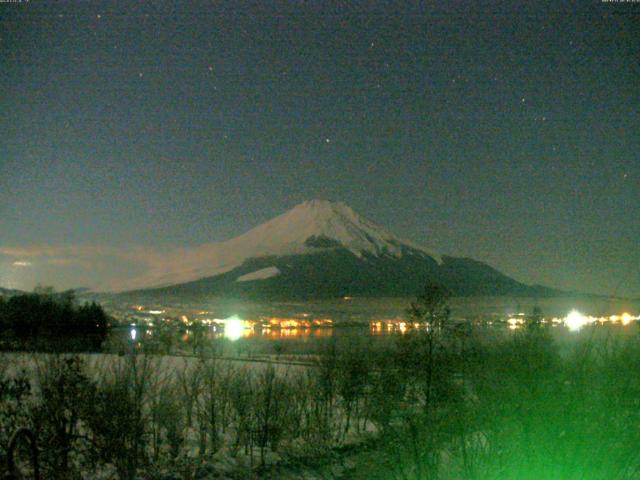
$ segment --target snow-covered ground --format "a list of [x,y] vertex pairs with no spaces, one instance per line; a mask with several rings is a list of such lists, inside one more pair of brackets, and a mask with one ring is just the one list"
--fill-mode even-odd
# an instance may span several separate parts
[[[245,359],[234,357],[226,359],[222,358],[215,359],[221,367],[228,366],[242,369],[259,371],[272,364],[278,373],[283,375],[291,373],[301,372],[310,367],[294,362],[279,361],[274,357],[270,359],[262,357],[254,360],[250,358]],[[0,370],[12,375],[21,371],[32,372],[51,354],[43,353],[9,352],[0,352]],[[171,375],[194,365],[200,361],[200,357],[185,355],[148,355],[155,371]],[[89,371],[97,372],[116,367],[127,360],[127,356],[102,353],[84,353],[78,355],[85,361]],[[142,360],[145,354],[137,354]],[[29,378],[35,378],[32,374]]]

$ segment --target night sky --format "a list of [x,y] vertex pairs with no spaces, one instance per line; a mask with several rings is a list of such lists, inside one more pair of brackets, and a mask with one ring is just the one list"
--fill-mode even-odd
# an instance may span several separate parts
[[36,1],[0,4],[0,286],[31,289],[37,282],[63,288],[87,286],[101,288],[140,273],[163,252],[231,238],[310,198],[344,201],[356,211],[398,235],[446,254],[481,259],[518,280],[573,290],[640,297],[640,3],[579,2],[581,7],[565,2],[438,2],[428,3],[372,2],[63,2],[52,4]]

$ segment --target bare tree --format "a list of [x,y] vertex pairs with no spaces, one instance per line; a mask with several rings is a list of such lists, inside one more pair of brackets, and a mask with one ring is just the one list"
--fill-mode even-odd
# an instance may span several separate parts
[[82,419],[86,417],[85,412],[87,403],[96,387],[86,374],[84,363],[80,357],[51,354],[43,357],[36,357],[36,376],[40,399],[33,412],[36,431],[43,445],[47,445],[42,466],[49,470],[52,478],[68,478],[71,474],[70,456],[73,450],[87,449],[87,440],[81,430]]

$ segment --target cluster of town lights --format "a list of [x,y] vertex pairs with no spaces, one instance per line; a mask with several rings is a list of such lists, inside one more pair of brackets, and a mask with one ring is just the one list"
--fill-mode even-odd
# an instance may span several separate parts
[[[576,310],[572,310],[561,322],[571,331],[578,331],[585,326],[589,325],[604,324],[608,323],[626,325],[630,324],[631,322],[640,320],[640,316],[633,316],[628,313],[624,313],[621,315],[612,315],[608,317],[596,317],[584,315]],[[554,319],[551,321],[555,321],[558,319]]]
[[[311,319],[309,314],[303,313],[300,318],[262,317],[258,320],[244,320],[235,315],[225,319],[211,318],[191,319],[183,314],[178,317],[181,322],[188,327],[196,323],[210,327],[213,332],[217,332],[226,338],[232,341],[255,334],[256,328],[265,334],[276,333],[281,336],[295,336],[301,333],[321,332],[326,328],[333,328],[333,321],[329,319]],[[640,320],[640,316],[634,316],[627,312],[617,315],[596,317],[584,315],[575,309],[562,318],[540,319],[541,323],[555,326],[564,325],[572,332],[576,332],[589,325],[615,324],[625,326],[634,321]],[[429,328],[428,324],[411,322],[400,318],[370,321],[370,330],[372,334],[377,335],[388,333],[399,333],[403,334],[412,329]],[[524,313],[517,313],[507,318],[506,323],[509,329],[514,330],[524,327],[530,321]],[[133,341],[137,341],[138,333],[134,322],[130,331],[130,336]],[[148,310],[148,313],[156,315],[166,312],[165,310]],[[134,310],[143,311],[144,307],[135,305]],[[152,327],[154,323],[149,320],[147,326]],[[212,312],[201,311],[197,314],[207,314]],[[492,321],[487,325],[493,325]],[[147,330],[148,335],[152,332]]]
[[220,329],[224,337],[232,341],[252,334],[256,328],[260,328],[263,333],[268,333],[273,329],[278,330],[283,332],[283,336],[288,336],[287,332],[298,333],[298,329],[305,330],[323,328],[331,328],[333,324],[332,320],[326,319],[299,319],[272,317],[268,318],[263,318],[259,321],[247,320],[243,320],[235,315],[226,319],[203,320],[203,324],[211,325],[215,329]]
[[[561,318],[556,317],[549,320],[542,320],[542,323],[550,323],[554,325],[564,325],[571,331],[576,332],[589,325],[593,325],[616,324],[625,326],[630,324],[631,322],[640,320],[640,316],[633,316],[626,312],[620,315],[602,316],[601,317],[587,316],[576,310],[572,310],[565,317]],[[510,317],[507,321],[509,328],[513,330],[521,327],[528,321],[522,316]]]
[[406,333],[410,328],[417,329],[425,328],[429,325],[417,322],[413,323],[398,319],[389,319],[387,320],[370,321],[370,329],[372,334],[377,335],[385,333],[396,333],[398,332],[402,334]]
[[[572,310],[568,315],[562,318],[540,319],[541,324],[550,324],[554,326],[561,325],[565,326],[571,331],[578,331],[585,326],[590,325],[596,325],[613,324],[625,326],[629,325],[631,322],[640,320],[640,316],[634,316],[628,313],[603,317],[586,316],[576,310]],[[419,330],[417,329],[428,328],[428,324],[422,323],[413,323],[398,319],[389,319],[370,322],[370,330],[372,334],[377,335],[388,333],[399,333],[403,334],[412,329]],[[515,330],[524,327],[529,321],[524,313],[521,313],[507,318],[506,323],[510,330]],[[491,321],[486,325],[494,325],[495,322]]]

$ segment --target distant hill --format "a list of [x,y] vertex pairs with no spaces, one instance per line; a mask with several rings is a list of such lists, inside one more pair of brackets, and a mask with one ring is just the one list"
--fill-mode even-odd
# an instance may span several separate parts
[[15,289],[9,289],[0,287],[0,297],[8,297],[20,294],[24,294],[25,292]]
[[421,246],[398,237],[372,222],[361,217],[345,204],[315,200],[304,203],[240,236],[225,242],[199,247],[196,255],[187,255],[170,270],[149,281],[159,286],[128,291],[121,295],[197,297],[206,295],[266,297],[271,298],[306,298],[352,296],[413,296],[425,282],[437,282],[447,287],[457,296],[486,295],[550,296],[562,293],[546,287],[528,285],[510,278],[487,264],[473,259],[438,255]]

